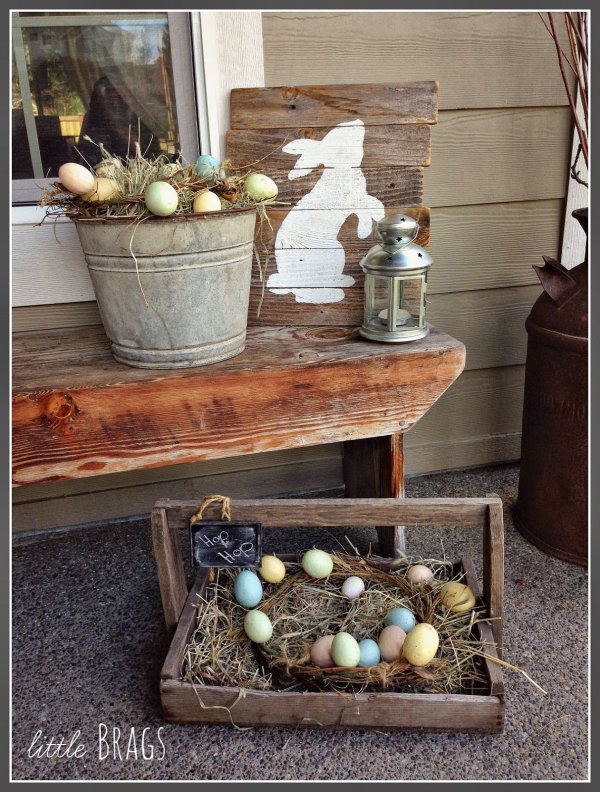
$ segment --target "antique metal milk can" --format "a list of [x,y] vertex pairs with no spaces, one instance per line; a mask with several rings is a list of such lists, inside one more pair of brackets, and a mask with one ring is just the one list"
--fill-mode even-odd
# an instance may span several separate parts
[[[522,431],[521,464],[518,497],[513,514],[516,527],[528,539],[546,553],[583,566],[587,565],[588,533],[588,260],[587,247],[584,262],[569,270],[549,257],[544,257],[545,267],[535,267],[544,290],[534,305],[526,322],[528,337]],[[587,208],[572,212],[587,233]]]

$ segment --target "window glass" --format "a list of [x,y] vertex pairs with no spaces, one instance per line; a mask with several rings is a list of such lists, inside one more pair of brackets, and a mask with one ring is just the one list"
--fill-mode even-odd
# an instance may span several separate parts
[[102,158],[98,148],[87,140],[87,135],[96,143],[102,143],[110,152],[122,157],[134,153],[134,142],[139,140],[143,151],[150,155],[161,153],[174,156],[180,148],[175,106],[171,54],[167,14],[148,13],[112,14],[47,12],[14,14],[12,104],[13,179],[55,177],[61,164],[66,161],[86,161],[93,166]]

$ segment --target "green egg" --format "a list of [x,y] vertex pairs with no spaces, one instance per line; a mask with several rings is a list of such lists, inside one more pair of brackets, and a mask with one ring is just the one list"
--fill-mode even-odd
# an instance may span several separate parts
[[329,576],[333,568],[333,561],[331,555],[319,549],[314,548],[304,553],[301,562],[303,569],[308,575],[317,579],[325,578]]
[[360,647],[357,641],[348,632],[340,632],[335,635],[331,648],[331,655],[336,666],[341,667],[355,667],[359,665],[361,654]]
[[257,610],[251,610],[246,613],[244,621],[244,629],[249,639],[254,642],[260,644],[264,643],[270,639],[273,631],[273,627],[269,618],[264,612]]

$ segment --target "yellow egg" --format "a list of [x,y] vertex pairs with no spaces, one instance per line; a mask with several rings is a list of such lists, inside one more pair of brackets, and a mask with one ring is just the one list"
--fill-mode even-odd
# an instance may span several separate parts
[[73,162],[61,165],[58,172],[58,177],[61,183],[66,190],[76,195],[83,195],[93,190],[96,182],[96,178],[93,173],[83,166]]
[[94,189],[80,196],[83,200],[90,203],[107,203],[119,201],[119,193],[117,184],[114,180],[104,177],[99,177],[96,181],[96,185]]
[[433,576],[433,571],[426,566],[421,564],[410,566],[406,574],[407,579],[414,585],[420,585],[429,582]]
[[312,646],[310,652],[310,660],[312,664],[322,668],[333,667],[334,663],[331,653],[332,643],[333,645],[334,635],[326,635],[317,639]]
[[221,202],[218,196],[209,190],[198,193],[195,197],[193,203],[193,212],[202,212],[217,211],[221,210]]
[[458,614],[466,612],[474,607],[476,603],[475,597],[472,590],[466,585],[456,581],[452,581],[442,586],[440,593],[440,598],[443,605],[453,612]]
[[413,666],[425,666],[434,658],[439,646],[439,635],[436,629],[431,625],[427,623],[418,623],[407,635],[402,648],[402,653],[405,659]]
[[382,659],[388,662],[392,662],[398,660],[402,653],[403,645],[407,637],[406,633],[403,629],[396,625],[391,625],[384,628],[381,632],[378,638],[378,644],[381,654]]
[[259,572],[264,580],[270,583],[277,583],[284,579],[286,573],[285,566],[281,560],[272,555],[262,556],[261,566]]

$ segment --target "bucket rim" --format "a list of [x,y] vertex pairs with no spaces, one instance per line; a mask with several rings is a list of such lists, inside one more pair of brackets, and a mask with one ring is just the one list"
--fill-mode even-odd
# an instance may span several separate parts
[[[216,211],[200,212],[194,213],[176,214],[165,217],[155,216],[149,215],[144,218],[144,224],[149,223],[156,224],[175,222],[185,222],[200,219],[217,219],[226,216],[251,212],[257,213],[257,207],[253,205],[241,207],[233,207]],[[106,224],[111,225],[128,224],[132,224],[138,219],[137,216],[101,216],[88,218],[80,217],[69,217],[75,224]]]

